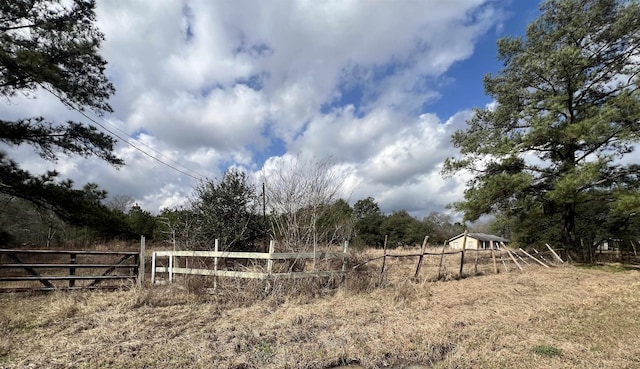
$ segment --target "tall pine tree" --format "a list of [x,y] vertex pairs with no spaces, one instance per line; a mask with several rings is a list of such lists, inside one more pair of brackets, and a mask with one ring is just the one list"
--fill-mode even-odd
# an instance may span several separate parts
[[527,27],[526,38],[507,37],[498,41],[498,57],[505,65],[497,75],[486,75],[484,81],[486,93],[495,100],[494,106],[476,110],[466,129],[453,133],[452,142],[461,151],[462,157],[447,159],[443,173],[450,174],[466,170],[476,175],[465,192],[465,200],[455,205],[471,221],[484,214],[499,212],[508,217],[542,225],[538,232],[548,232],[549,220],[556,222],[558,239],[570,249],[579,248],[581,235],[577,234],[576,219],[598,216],[590,213],[589,203],[607,204],[602,211],[619,212],[640,195],[640,166],[624,160],[640,142],[640,4],[636,1],[596,0],[548,0],[541,5],[541,16]]
[[[10,105],[17,94],[35,96],[38,91],[49,91],[69,108],[79,110],[89,109],[98,114],[113,111],[106,100],[115,92],[113,86],[105,75],[106,62],[98,53],[103,36],[95,26],[95,1],[87,0],[60,1],[53,0],[14,0],[0,2],[0,94]],[[123,165],[122,161],[113,154],[115,139],[98,131],[95,127],[78,122],[55,122],[40,116],[28,116],[17,120],[7,120],[0,116],[0,142],[15,147],[30,144],[43,159],[55,161],[61,153],[87,157],[96,156],[116,166]],[[96,186],[91,185],[82,189],[74,189],[69,181],[59,181],[57,172],[51,171],[42,175],[34,175],[24,170],[4,152],[0,152],[0,192],[28,200],[41,207],[51,210],[67,220],[82,223],[86,217],[78,215],[78,208],[85,208]]]

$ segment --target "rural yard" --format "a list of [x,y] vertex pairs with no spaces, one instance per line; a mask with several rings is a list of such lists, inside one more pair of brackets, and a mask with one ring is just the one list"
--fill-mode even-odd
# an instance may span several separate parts
[[374,268],[349,275],[345,283],[333,289],[322,288],[311,282],[300,282],[293,286],[277,286],[268,296],[262,296],[259,283],[230,281],[220,285],[216,294],[206,294],[204,279],[194,278],[181,283],[110,292],[59,292],[41,295],[7,294],[0,295],[0,368],[331,368],[349,364],[359,368],[400,368],[419,367],[454,368],[640,368],[640,272],[617,264],[595,267],[562,266],[553,268],[531,267],[522,272],[490,274],[443,282],[413,281],[399,276],[411,268],[399,262],[390,266],[390,273],[403,271],[380,286],[370,281],[379,278]]

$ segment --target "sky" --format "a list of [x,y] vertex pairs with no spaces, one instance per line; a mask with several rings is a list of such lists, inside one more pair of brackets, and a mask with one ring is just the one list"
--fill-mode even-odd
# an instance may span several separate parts
[[[236,167],[248,172],[257,183],[263,180],[261,174],[299,157],[330,160],[342,177],[343,196],[352,203],[371,195],[386,213],[403,209],[420,218],[433,211],[444,212],[448,204],[462,200],[467,177],[443,178],[440,172],[444,159],[458,154],[450,142],[451,133],[464,128],[475,107],[483,107],[492,102],[484,93],[483,74],[499,72],[501,65],[496,58],[496,41],[505,36],[523,36],[526,25],[538,16],[538,0],[408,0],[382,1],[328,0],[218,1],[204,0],[105,0],[97,2],[97,24],[105,37],[100,54],[108,61],[106,73],[117,89],[109,102],[115,111],[100,118],[90,115],[103,126],[146,152],[149,156],[121,141],[114,152],[127,163],[119,170],[96,159],[65,157],[54,163],[41,160],[30,147],[0,147],[27,169],[37,174],[55,168],[62,178],[72,178],[78,186],[92,181],[114,196],[129,195],[143,208],[156,213],[162,208],[183,206],[201,179],[219,179],[227,168]],[[39,91],[29,96],[18,96],[0,104],[0,116],[29,117],[39,115],[59,120],[91,121],[68,109],[47,92]],[[149,158],[150,154],[180,171]]]

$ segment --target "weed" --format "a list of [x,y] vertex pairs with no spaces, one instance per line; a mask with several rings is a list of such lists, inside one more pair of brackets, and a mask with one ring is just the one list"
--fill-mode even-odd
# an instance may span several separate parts
[[560,356],[562,355],[562,351],[560,349],[550,345],[546,345],[542,344],[544,345],[538,345],[533,348],[533,352],[542,356],[551,357]]
[[267,356],[271,356],[275,353],[274,352],[272,345],[273,343],[269,341],[261,341],[258,345],[256,349],[261,355]]

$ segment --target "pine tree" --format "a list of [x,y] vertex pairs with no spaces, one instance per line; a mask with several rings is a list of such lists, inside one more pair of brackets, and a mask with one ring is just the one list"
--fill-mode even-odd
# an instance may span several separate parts
[[[41,92],[51,93],[69,108],[82,111],[88,108],[98,115],[113,111],[107,101],[114,91],[114,87],[105,75],[106,62],[98,53],[103,36],[95,26],[95,2],[87,0],[62,1],[48,0],[14,0],[0,2],[0,95],[10,104],[17,95],[37,96]],[[56,122],[37,116],[13,120],[0,119],[0,142],[15,147],[30,144],[43,159],[55,162],[61,153],[85,157],[96,156],[115,166],[124,164],[113,153],[115,139],[99,131],[96,127],[73,121]],[[55,170],[42,175],[35,175],[24,170],[4,152],[0,152],[0,192],[30,201],[38,206],[51,210],[67,220],[82,223],[84,218],[74,214],[84,199],[91,197],[94,185],[80,189],[73,189],[71,181],[60,181]]]
[[620,160],[632,152],[640,140],[640,8],[638,1],[596,0],[548,0],[541,5],[541,16],[527,27],[526,38],[508,37],[498,40],[498,56],[505,66],[497,75],[486,75],[484,81],[486,93],[496,101],[491,107],[477,109],[466,130],[456,131],[452,137],[453,144],[460,149],[462,157],[447,159],[443,173],[450,174],[466,170],[476,174],[465,192],[465,201],[454,205],[465,213],[466,219],[475,220],[483,214],[498,212],[508,217],[524,219],[537,215],[542,223],[549,219],[558,219],[560,240],[569,248],[578,249],[581,235],[576,234],[576,219],[596,216],[592,214],[578,214],[578,209],[588,209],[589,202],[606,201],[610,210],[622,208],[622,203],[638,197],[640,185],[640,166]]

